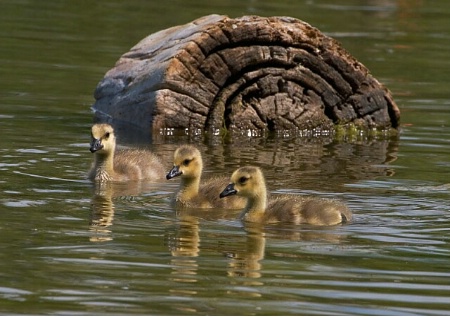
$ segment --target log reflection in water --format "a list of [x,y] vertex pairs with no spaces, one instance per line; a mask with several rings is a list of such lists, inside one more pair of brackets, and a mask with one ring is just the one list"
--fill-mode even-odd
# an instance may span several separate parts
[[[242,131],[228,131],[226,135],[216,134],[207,134],[203,131],[181,130],[173,130],[150,136],[137,133],[131,133],[132,129],[127,129],[128,125],[123,125],[120,131],[121,141],[131,144],[144,144],[153,143],[152,150],[160,156],[164,162],[171,162],[176,148],[181,144],[189,143],[197,146],[204,156],[205,176],[212,171],[216,175],[228,175],[233,169],[245,165],[258,165],[269,175],[274,173],[275,178],[281,175],[284,187],[293,188],[299,188],[298,180],[294,176],[302,175],[302,185],[310,179],[310,189],[328,189],[344,183],[377,178],[381,176],[386,176],[390,177],[395,175],[395,167],[391,164],[397,160],[399,148],[399,136],[392,136],[380,134],[371,135],[366,132],[342,132],[330,131],[324,134],[306,133],[280,133],[276,134],[258,133],[254,136],[250,136]],[[167,170],[172,167],[168,165]]]

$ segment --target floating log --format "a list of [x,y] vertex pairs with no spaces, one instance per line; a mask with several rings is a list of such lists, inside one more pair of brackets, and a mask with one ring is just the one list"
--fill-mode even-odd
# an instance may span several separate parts
[[218,129],[223,128],[279,130],[294,129],[331,128],[335,125],[351,123],[364,128],[395,128],[399,126],[400,112],[389,91],[370,74],[367,68],[350,55],[339,43],[303,21],[288,17],[269,17],[247,16],[236,18],[218,15],[209,15],[189,23],[157,32],[145,38],[123,55],[98,85],[95,94],[96,101],[93,106],[95,121],[117,121],[137,126],[148,131],[158,131],[163,128],[187,128]]

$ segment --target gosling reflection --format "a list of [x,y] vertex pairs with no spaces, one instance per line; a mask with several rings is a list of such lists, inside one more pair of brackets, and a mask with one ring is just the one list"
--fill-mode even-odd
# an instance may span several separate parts
[[95,185],[94,194],[91,200],[91,209],[90,226],[89,230],[91,235],[90,236],[90,242],[103,242],[112,240],[112,233],[110,229],[107,229],[113,224],[114,214],[114,204],[112,199],[113,191],[111,183],[99,183]]
[[125,197],[136,196],[144,192],[154,191],[158,188],[156,183],[134,182],[125,183],[103,182],[98,182],[93,184],[92,190],[93,194],[91,201],[91,211],[89,227],[90,235],[90,241],[97,242],[112,241],[112,232],[110,228],[113,224],[115,210],[114,199],[121,197]]
[[[315,247],[337,248],[341,242],[345,241],[347,236],[335,228],[325,227],[318,227],[310,225],[304,225],[300,227],[296,225],[287,226],[286,224],[270,225],[266,225],[254,223],[246,223],[245,226],[246,235],[245,246],[238,250],[224,252],[229,259],[227,271],[227,276],[233,278],[231,284],[239,284],[243,286],[259,286],[264,285],[263,278],[263,267],[266,254],[266,241],[284,240],[295,241],[302,243],[313,242]],[[294,254],[274,248],[270,254],[275,257],[292,258]],[[261,296],[257,288],[253,291],[246,290],[242,295],[257,297]],[[295,255],[301,258],[304,255]]]
[[[197,294],[197,285],[192,285],[198,282],[197,274],[198,268],[197,258],[200,251],[200,237],[199,218],[189,215],[182,215],[178,217],[178,225],[173,236],[169,235],[167,238],[167,244],[172,256],[170,264],[172,268],[170,280],[176,283],[174,288],[170,289],[170,293],[176,296],[194,295]],[[187,303],[186,305],[181,302],[175,305],[177,309],[185,313],[191,313],[196,311]]]
[[179,223],[176,233],[174,237],[168,237],[168,243],[169,249],[173,257],[198,257],[200,248],[199,221],[197,217],[189,215],[182,215],[178,217]]
[[[255,224],[253,224],[246,227],[246,239],[245,248],[243,251],[234,253],[228,253],[230,260],[228,267],[228,276],[233,277],[239,277],[260,278],[262,265],[261,262],[264,258],[266,241],[262,226]],[[261,285],[261,283],[250,282],[245,285]]]

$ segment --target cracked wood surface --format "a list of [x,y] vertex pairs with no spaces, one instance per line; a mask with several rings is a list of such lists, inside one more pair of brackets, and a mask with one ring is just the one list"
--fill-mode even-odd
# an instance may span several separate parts
[[398,128],[400,112],[389,91],[369,74],[369,70],[341,47],[339,43],[303,21],[287,17],[270,17],[246,16],[234,19],[218,15],[210,15],[186,24],[160,31],[145,38],[128,52],[124,54],[98,85],[95,94],[96,101],[93,107],[96,121],[118,121],[154,131],[163,128],[228,128],[281,130],[285,129],[330,128],[335,124],[354,123],[361,127]]

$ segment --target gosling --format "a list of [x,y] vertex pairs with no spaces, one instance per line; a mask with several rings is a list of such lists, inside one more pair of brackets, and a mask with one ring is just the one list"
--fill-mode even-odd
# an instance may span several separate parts
[[169,179],[180,176],[181,180],[179,188],[172,201],[172,205],[176,207],[199,208],[243,209],[246,203],[245,198],[239,197],[235,197],[230,200],[220,200],[219,195],[222,190],[228,183],[228,178],[224,177],[218,177],[209,179],[201,182],[201,176],[203,169],[203,163],[201,153],[196,147],[189,145],[181,145],[174,153],[173,168],[167,173],[166,178]]
[[328,225],[334,225],[351,221],[352,217],[352,213],[345,204],[336,200],[310,197],[287,195],[283,195],[269,200],[264,177],[260,168],[251,166],[238,168],[231,176],[231,183],[220,193],[220,198],[233,195],[243,196],[247,198],[247,203],[240,216],[241,220],[258,223],[273,223],[277,222],[297,224]]
[[113,181],[147,180],[154,181],[159,180],[164,178],[164,167],[159,158],[149,151],[145,150],[132,149],[116,150],[116,139],[113,127],[108,124],[94,124],[91,130],[92,134],[91,137],[90,150],[94,154],[94,162],[92,167],[88,174],[88,178],[92,181],[100,181],[98,182]]

